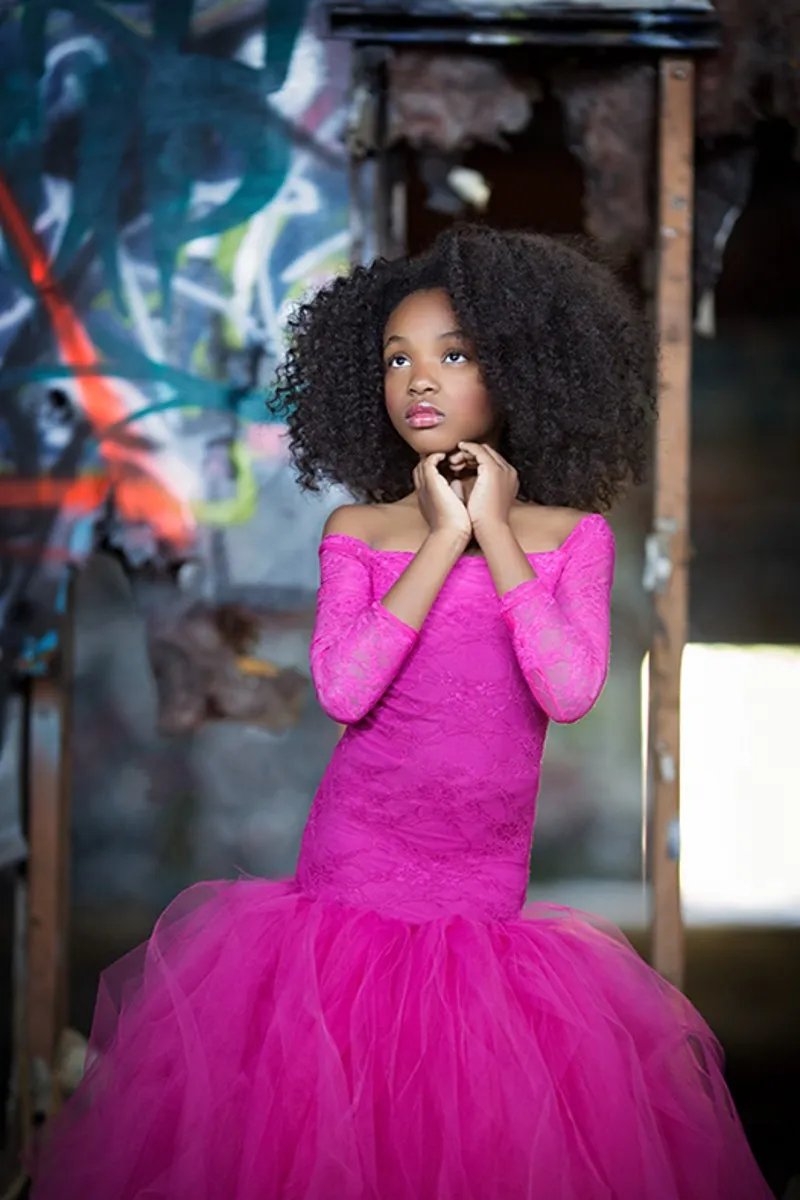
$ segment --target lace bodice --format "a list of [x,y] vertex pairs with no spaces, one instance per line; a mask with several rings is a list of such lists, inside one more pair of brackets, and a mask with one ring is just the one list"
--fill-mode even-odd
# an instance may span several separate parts
[[450,912],[501,919],[517,915],[524,901],[541,760],[548,721],[575,722],[594,705],[605,681],[609,650],[609,609],[614,557],[613,536],[603,517],[586,516],[559,550],[528,556],[537,576],[499,598],[484,559],[466,556],[455,565],[419,634],[386,610],[381,601],[414,556],[407,552],[375,551],[356,539],[339,535],[326,536],[321,547],[321,583],[311,657],[312,674],[323,709],[348,727],[336,750],[312,806],[298,866],[298,882],[313,895],[372,908],[409,920],[424,920]]

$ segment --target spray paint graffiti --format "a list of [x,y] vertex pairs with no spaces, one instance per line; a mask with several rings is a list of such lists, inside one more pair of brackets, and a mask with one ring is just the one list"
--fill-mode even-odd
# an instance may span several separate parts
[[[286,309],[303,293],[349,265],[345,128],[346,52],[324,41],[316,9],[298,0],[174,0],[139,4],[70,0],[29,0],[8,6],[0,21],[0,639],[0,666],[37,670],[54,647],[52,627],[68,566],[82,565],[99,542],[116,550],[130,567],[164,572],[191,558],[191,583],[179,591],[158,585],[173,622],[199,605],[243,604],[256,611],[307,606],[315,584],[314,542],[325,513],[299,496],[288,471],[281,427],[268,422],[265,401],[280,354]],[[257,672],[250,655],[238,656],[243,680]],[[273,529],[276,504],[292,535]]]
[[[136,561],[190,547],[199,525],[222,526],[250,519],[258,501],[252,458],[277,449],[276,435],[248,429],[252,419],[265,420],[264,395],[280,349],[284,306],[310,285],[347,264],[346,202],[341,150],[342,98],[334,60],[296,0],[271,0],[270,5],[193,3],[109,6],[86,0],[31,0],[12,7],[0,29],[0,223],[3,235],[0,280],[0,349],[2,397],[0,500],[6,555],[32,560],[56,566],[83,557],[93,542],[84,525],[106,518],[113,538]],[[46,544],[13,532],[24,510],[32,527],[50,512]],[[20,586],[4,589],[6,617]]]

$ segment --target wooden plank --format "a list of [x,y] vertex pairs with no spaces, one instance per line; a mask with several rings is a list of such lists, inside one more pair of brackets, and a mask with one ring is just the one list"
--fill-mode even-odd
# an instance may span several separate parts
[[648,542],[649,581],[654,595],[654,628],[650,656],[648,763],[651,786],[651,873],[653,889],[652,962],[656,969],[676,986],[683,986],[685,956],[679,873],[680,761],[680,685],[682,656],[687,634],[688,592],[690,419],[692,310],[692,233],[694,134],[694,67],[692,61],[666,55],[659,63],[658,155],[659,159],[657,317],[660,356],[659,411],[655,457],[654,527]]
[[35,1124],[51,1110],[56,1099],[53,1076],[59,1038],[67,1022],[67,957],[71,807],[71,724],[73,677],[72,632],[72,594],[70,588],[60,630],[59,652],[49,674],[31,679],[28,687],[26,754],[23,766],[28,828],[27,955],[25,1016],[26,1036],[24,1075],[27,1079],[31,1117]]

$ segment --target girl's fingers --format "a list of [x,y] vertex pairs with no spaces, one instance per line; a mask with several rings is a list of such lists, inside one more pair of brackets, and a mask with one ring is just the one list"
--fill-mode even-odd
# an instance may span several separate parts
[[447,456],[442,453],[429,455],[425,460],[423,466],[423,477],[429,487],[438,489],[448,487],[447,482],[444,477],[438,469],[439,465],[444,461]]
[[422,461],[422,467],[423,471],[428,472],[436,471],[441,462],[447,457],[444,453],[436,453],[426,456]]
[[459,444],[459,448],[468,453],[474,458],[478,465],[482,464],[487,465],[496,461],[489,455],[487,447],[476,443],[463,442]]
[[490,446],[486,446],[485,448],[487,452],[497,464],[497,465],[506,470],[510,470],[513,469],[509,463],[503,457],[500,453]]
[[495,450],[491,447],[487,445],[468,443],[460,443],[460,446],[474,456],[478,462],[486,465],[493,464],[505,470],[512,470],[510,464]]

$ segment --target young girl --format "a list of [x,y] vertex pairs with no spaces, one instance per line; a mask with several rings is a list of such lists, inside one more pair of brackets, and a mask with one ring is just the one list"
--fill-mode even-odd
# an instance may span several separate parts
[[302,484],[337,481],[367,503],[341,509],[330,518],[321,547],[322,582],[310,663],[321,704],[346,730],[315,798],[293,881],[242,880],[196,886],[170,906],[147,945],[107,973],[98,1001],[88,1077],[56,1125],[33,1195],[38,1200],[759,1200],[769,1197],[723,1083],[719,1047],[698,1013],[638,958],[617,931],[576,913],[540,904],[524,909],[539,768],[549,721],[575,722],[593,708],[607,671],[614,542],[602,511],[644,464],[652,410],[650,345],[641,326],[606,270],[543,237],[466,228],[445,235],[420,260],[377,264],[334,282],[298,313],[278,387]]

